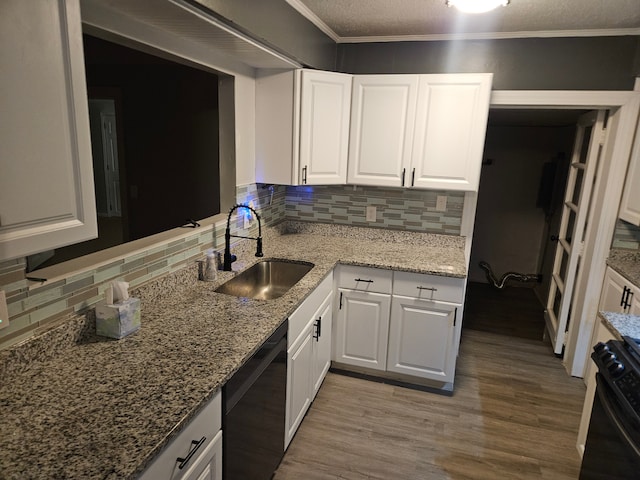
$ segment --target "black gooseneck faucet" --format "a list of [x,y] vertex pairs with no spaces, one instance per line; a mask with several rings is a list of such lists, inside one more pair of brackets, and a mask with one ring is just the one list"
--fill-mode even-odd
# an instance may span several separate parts
[[[230,251],[230,238],[232,237],[246,239],[256,240],[257,244],[256,257],[262,257],[263,255],[262,247],[261,224],[261,219],[255,209],[245,204],[236,204],[229,211],[225,233],[225,249],[223,259],[223,271],[232,271],[231,264],[237,259],[236,255],[232,255]],[[255,215],[258,222],[258,237],[250,237],[235,235],[231,235],[230,230],[230,222],[232,214],[237,208],[246,208],[252,211]]]

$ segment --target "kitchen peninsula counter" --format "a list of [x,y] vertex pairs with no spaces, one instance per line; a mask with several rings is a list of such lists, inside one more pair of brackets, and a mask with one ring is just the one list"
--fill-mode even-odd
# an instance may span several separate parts
[[[205,404],[325,277],[339,263],[464,278],[466,274],[463,237],[296,223],[264,230],[264,259],[275,258],[314,263],[315,267],[283,296],[273,300],[255,300],[214,293],[216,287],[233,276],[233,272],[219,272],[216,282],[198,282],[196,265],[152,282],[132,293],[141,298],[142,328],[121,341],[95,336],[95,321],[92,314],[56,328],[0,357],[5,364],[0,382],[0,479],[47,478],[118,479],[136,478]],[[231,249],[239,258],[232,268],[237,272],[260,260],[254,257],[255,242],[246,240]]]

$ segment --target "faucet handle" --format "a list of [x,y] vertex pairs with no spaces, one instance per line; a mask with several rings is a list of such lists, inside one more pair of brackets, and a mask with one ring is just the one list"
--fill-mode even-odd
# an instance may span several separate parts
[[257,237],[256,242],[257,240],[257,248],[255,256],[258,257],[262,257],[264,256],[263,252],[262,237]]

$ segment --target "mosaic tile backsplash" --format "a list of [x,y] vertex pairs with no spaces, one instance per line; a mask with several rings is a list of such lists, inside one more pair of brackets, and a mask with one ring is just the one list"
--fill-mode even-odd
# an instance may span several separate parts
[[633,225],[622,220],[618,219],[615,230],[613,239],[612,248],[617,248],[640,251],[640,227]]
[[[459,235],[464,201],[464,192],[416,190],[397,188],[350,186],[310,186],[286,187],[285,211],[287,220],[295,220],[400,230],[418,231],[428,233]],[[376,222],[366,221],[366,206],[376,206]],[[447,200],[445,211],[436,211],[437,196],[445,196]]]
[[[83,316],[86,311],[104,297],[105,288],[114,280],[125,280],[134,289],[152,280],[184,268],[203,258],[204,251],[212,247],[222,251],[226,221],[220,221],[213,226],[183,238],[119,259],[86,272],[29,290],[32,283],[25,279],[26,262],[23,258],[0,263],[0,288],[6,292],[11,326],[0,331],[0,351],[64,323]],[[456,192],[442,192],[374,187],[330,186],[298,187],[250,184],[236,187],[236,199],[238,203],[254,202],[255,207],[260,213],[264,226],[273,225],[284,219],[301,221],[381,228],[429,233],[459,235],[464,194]],[[367,205],[375,205],[377,210],[376,222],[368,222],[364,219]],[[435,212],[437,195],[447,196],[446,212]],[[253,236],[255,231],[247,232],[240,228],[240,221],[232,222],[233,233]]]

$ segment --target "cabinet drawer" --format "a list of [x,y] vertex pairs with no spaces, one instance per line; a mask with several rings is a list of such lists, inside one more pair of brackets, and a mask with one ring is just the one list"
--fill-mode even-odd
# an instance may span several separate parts
[[[221,396],[219,391],[215,396],[165,448],[141,476],[141,480],[175,480],[183,478],[187,472],[191,470],[192,466],[201,463],[200,457],[206,452],[210,451],[210,447],[221,428]],[[204,437],[205,439],[187,464],[180,470],[179,463],[176,458],[186,458],[195,446],[192,441],[198,442]]]
[[420,274],[405,272],[394,272],[393,291],[393,295],[398,295],[428,300],[434,300],[461,304],[463,299],[464,279],[434,275]]
[[288,346],[290,347],[304,330],[307,324],[320,307],[327,296],[332,292],[333,282],[333,272],[331,272],[310,294],[296,310],[289,316],[288,331]]
[[382,293],[390,294],[392,290],[392,286],[393,272],[389,270],[355,266],[340,265],[338,272],[338,288],[343,288],[358,291]]

